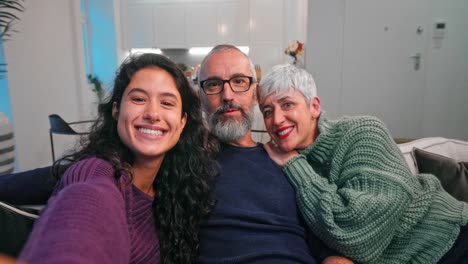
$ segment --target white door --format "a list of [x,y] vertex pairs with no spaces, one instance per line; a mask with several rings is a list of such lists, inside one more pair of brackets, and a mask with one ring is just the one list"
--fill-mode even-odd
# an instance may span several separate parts
[[[431,29],[426,25],[429,13],[425,9],[429,5],[423,0],[354,0],[345,2],[344,15],[342,73],[341,110],[343,114],[350,115],[370,114],[381,118],[387,125],[393,137],[419,137],[421,132],[423,101],[423,96],[425,85],[425,65],[427,37]],[[325,107],[337,107],[332,104]]]

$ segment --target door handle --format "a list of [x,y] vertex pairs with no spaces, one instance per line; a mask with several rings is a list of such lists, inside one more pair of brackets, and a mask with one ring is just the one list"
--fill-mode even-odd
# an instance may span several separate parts
[[414,69],[415,71],[419,70],[421,62],[421,53],[418,52],[410,56],[409,57],[413,59],[414,65]]

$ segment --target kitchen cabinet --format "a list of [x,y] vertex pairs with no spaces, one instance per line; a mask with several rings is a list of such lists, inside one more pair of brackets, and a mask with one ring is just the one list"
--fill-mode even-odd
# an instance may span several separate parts
[[[186,48],[195,47],[202,47],[213,46],[219,43],[232,43],[238,45],[243,45],[248,46],[249,38],[249,11],[248,0],[242,0],[238,1],[224,1],[197,3],[180,3],[176,5],[181,9],[175,12],[185,12],[185,21],[179,21],[180,23],[185,22],[185,25],[179,25],[185,28],[185,42],[184,44]],[[158,32],[156,32],[156,40],[162,38]],[[158,22],[155,21],[156,27],[158,27]],[[156,44],[159,48],[159,43]]]
[[301,35],[305,31],[306,13],[307,0],[204,0],[197,1],[181,0],[177,1],[161,0],[142,0],[128,3],[126,8],[122,8],[124,28],[127,31],[123,34],[127,40],[126,48],[146,48],[153,47],[158,48],[187,49],[193,47],[207,47],[222,43],[228,43],[240,46],[249,46],[253,61],[261,66],[266,74],[273,65],[285,62],[289,59],[284,54],[284,50],[292,40],[299,40],[304,41],[306,37]]
[[154,46],[153,30],[153,20],[152,5],[148,4],[140,4],[136,5],[128,5],[126,11],[125,21],[126,21],[124,28],[125,42],[124,46],[128,49],[135,48],[148,48]]
[[185,5],[181,4],[155,4],[153,8],[153,12],[154,40],[154,44],[150,47],[163,48],[187,48],[186,33],[186,24],[185,20],[186,14],[186,10]]
[[186,25],[187,47],[201,47],[212,46],[216,44],[217,42],[218,29],[217,24],[217,9],[216,5],[207,3],[200,3],[196,4],[186,4],[185,7],[187,12],[186,15]]
[[217,24],[218,28],[217,41],[219,43],[230,43],[239,46],[249,46],[249,41],[250,27],[249,23],[250,17],[249,0],[236,0],[238,1],[224,2],[220,2],[217,6],[217,16],[218,20]]
[[124,34],[126,41],[125,47],[129,48],[148,48],[152,47],[161,48],[184,48],[213,46],[220,43],[231,43],[240,46],[249,46],[250,34],[250,22],[249,0],[226,0],[222,1],[187,2],[181,1],[173,3],[169,2],[141,2],[129,4],[124,10],[123,21],[125,30]]
[[252,41],[257,42],[284,42],[284,0],[250,0],[250,17],[252,25],[251,26],[251,32],[250,32]]
[[285,56],[283,51],[286,46],[284,30],[284,16],[285,5],[284,0],[250,0],[249,4],[251,25],[250,36],[250,56],[254,63],[260,65],[264,74],[270,71],[270,70],[274,65],[283,63]]

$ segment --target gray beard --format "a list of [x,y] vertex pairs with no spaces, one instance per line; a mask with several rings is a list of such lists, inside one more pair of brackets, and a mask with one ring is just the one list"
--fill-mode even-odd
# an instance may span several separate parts
[[[209,118],[210,122],[209,123],[211,131],[221,142],[229,142],[238,140],[247,134],[250,130],[252,126],[253,120],[253,113],[245,111],[240,105],[232,104],[224,104],[216,110]],[[227,118],[222,116],[222,112],[223,112],[229,108],[235,108],[241,111],[242,115],[240,118],[229,117]]]

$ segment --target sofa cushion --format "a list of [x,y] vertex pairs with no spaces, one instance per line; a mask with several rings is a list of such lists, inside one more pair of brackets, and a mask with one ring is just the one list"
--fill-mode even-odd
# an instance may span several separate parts
[[468,142],[459,140],[445,138],[439,137],[428,137],[419,139],[406,143],[400,144],[398,145],[412,173],[414,174],[418,173],[415,159],[413,155],[413,148],[417,148],[448,157],[458,160],[468,161]]
[[[46,203],[52,192],[57,181],[52,174],[52,167],[45,167],[0,176],[0,201],[2,201],[17,205],[42,205]],[[29,190],[27,193],[18,191],[25,189]],[[34,188],[30,188],[31,182],[35,183]]]
[[416,148],[414,150],[414,154],[419,172],[433,174],[439,178],[444,189],[453,196],[459,200],[468,202],[468,162],[458,161],[454,159],[441,155]]
[[38,211],[33,209],[28,209],[15,206],[2,202],[0,202],[0,253],[6,254],[15,257],[17,257],[26,241],[33,226],[34,221],[38,216]]

